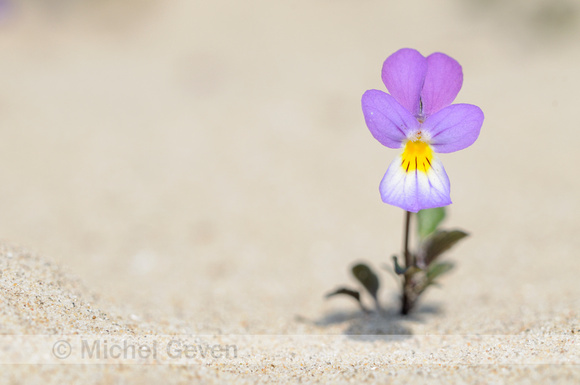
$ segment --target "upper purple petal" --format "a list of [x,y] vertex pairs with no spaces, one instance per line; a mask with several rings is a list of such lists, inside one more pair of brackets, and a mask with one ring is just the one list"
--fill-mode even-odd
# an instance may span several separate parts
[[382,70],[382,80],[392,96],[413,115],[419,115],[421,90],[428,70],[428,66],[427,59],[416,50],[405,48],[398,51],[389,56],[384,62]]
[[423,115],[428,116],[433,114],[452,103],[461,88],[463,80],[462,68],[456,60],[442,53],[433,53],[426,58],[428,65],[424,83],[421,93],[422,109]]
[[419,128],[419,124],[415,117],[401,105],[390,95],[382,91],[376,90],[368,90],[363,94],[362,101],[362,108],[366,123],[372,135],[376,139],[382,144],[390,148],[400,148],[403,142],[407,137],[408,130],[415,130]]
[[480,108],[474,105],[466,104],[454,104],[443,109],[428,118],[423,124],[421,129],[425,134],[431,146],[435,152],[442,153],[449,153],[464,149],[474,143],[478,137],[484,119],[484,115]]

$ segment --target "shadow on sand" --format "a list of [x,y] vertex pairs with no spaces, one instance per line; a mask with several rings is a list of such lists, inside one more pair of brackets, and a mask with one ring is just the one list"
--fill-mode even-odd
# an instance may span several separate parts
[[369,313],[365,313],[359,310],[345,311],[340,310],[328,313],[318,319],[311,321],[307,321],[319,327],[329,327],[335,325],[346,324],[343,334],[354,340],[374,342],[378,340],[395,342],[410,338],[413,334],[411,329],[412,323],[423,323],[433,316],[442,314],[442,310],[440,304],[422,304],[412,313],[406,316],[402,316],[397,309],[389,308],[379,313],[375,311]]

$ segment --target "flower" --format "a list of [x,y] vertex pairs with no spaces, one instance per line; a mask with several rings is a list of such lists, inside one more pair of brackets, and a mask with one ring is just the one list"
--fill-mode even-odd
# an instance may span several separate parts
[[362,108],[366,124],[374,138],[386,147],[393,148],[403,148],[402,152],[389,166],[380,184],[379,191],[384,202],[414,213],[424,209],[446,206],[452,203],[450,197],[450,182],[442,164],[434,153],[449,153],[464,149],[474,143],[478,137],[484,116],[480,108],[469,104],[451,104],[461,88],[463,79],[462,68],[453,58],[441,53],[434,53],[425,58],[417,50],[405,48],[394,53],[385,60],[382,70],[382,80],[390,94],[377,90],[367,90],[362,97]]

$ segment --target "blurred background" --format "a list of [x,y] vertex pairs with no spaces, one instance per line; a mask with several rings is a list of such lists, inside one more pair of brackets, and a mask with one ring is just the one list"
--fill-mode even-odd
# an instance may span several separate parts
[[[479,140],[470,149],[441,157],[452,182],[452,201],[447,225],[467,229],[473,236],[452,254],[459,266],[444,282],[444,289],[429,294],[430,300],[444,302],[450,312],[485,312],[490,305],[517,319],[527,309],[553,306],[575,307],[580,293],[574,275],[580,266],[577,256],[580,184],[575,166],[579,163],[580,47],[580,2],[576,0],[459,0],[406,2],[365,0],[230,1],[88,0],[0,0],[0,240],[29,247],[60,262],[106,299],[152,320],[175,318],[199,328],[217,327],[216,318],[241,330],[272,330],[272,323],[289,324],[297,312],[312,316],[352,305],[345,300],[322,301],[322,296],[336,285],[348,282],[347,265],[359,258],[378,266],[401,248],[402,210],[382,204],[378,191],[379,182],[396,152],[381,146],[366,130],[359,101],[366,89],[384,89],[379,73],[386,57],[401,47],[413,47],[427,55],[438,50],[455,58],[463,67],[465,81],[456,102],[478,104],[487,116]],[[396,285],[386,280],[385,286],[395,291]]]

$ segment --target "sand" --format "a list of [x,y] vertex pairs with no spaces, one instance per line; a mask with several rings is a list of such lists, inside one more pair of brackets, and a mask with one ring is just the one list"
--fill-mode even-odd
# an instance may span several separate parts
[[[576,383],[580,382],[579,315],[580,303],[578,217],[580,184],[573,169],[580,159],[576,148],[580,135],[575,112],[579,99],[578,5],[574,2],[449,2],[423,2],[416,6],[395,3],[305,2],[271,4],[264,1],[195,3],[187,2],[62,3],[42,8],[36,1],[13,7],[1,18],[0,107],[0,360],[2,383],[474,383]],[[416,313],[405,318],[396,314],[396,281],[381,271],[384,316],[361,314],[349,299],[324,300],[322,296],[340,284],[357,285],[348,275],[349,264],[363,259],[379,270],[401,246],[402,210],[382,204],[376,187],[395,153],[373,140],[363,123],[359,98],[366,89],[381,88],[380,67],[387,55],[404,46],[449,53],[464,66],[465,82],[457,101],[479,105],[487,116],[480,138],[470,149],[441,157],[452,182],[453,203],[444,226],[464,228],[472,235],[447,256],[458,267],[427,293]],[[157,352],[136,357],[82,356],[82,343],[127,344]],[[71,356],[57,358],[52,349],[62,340],[71,345]]]

